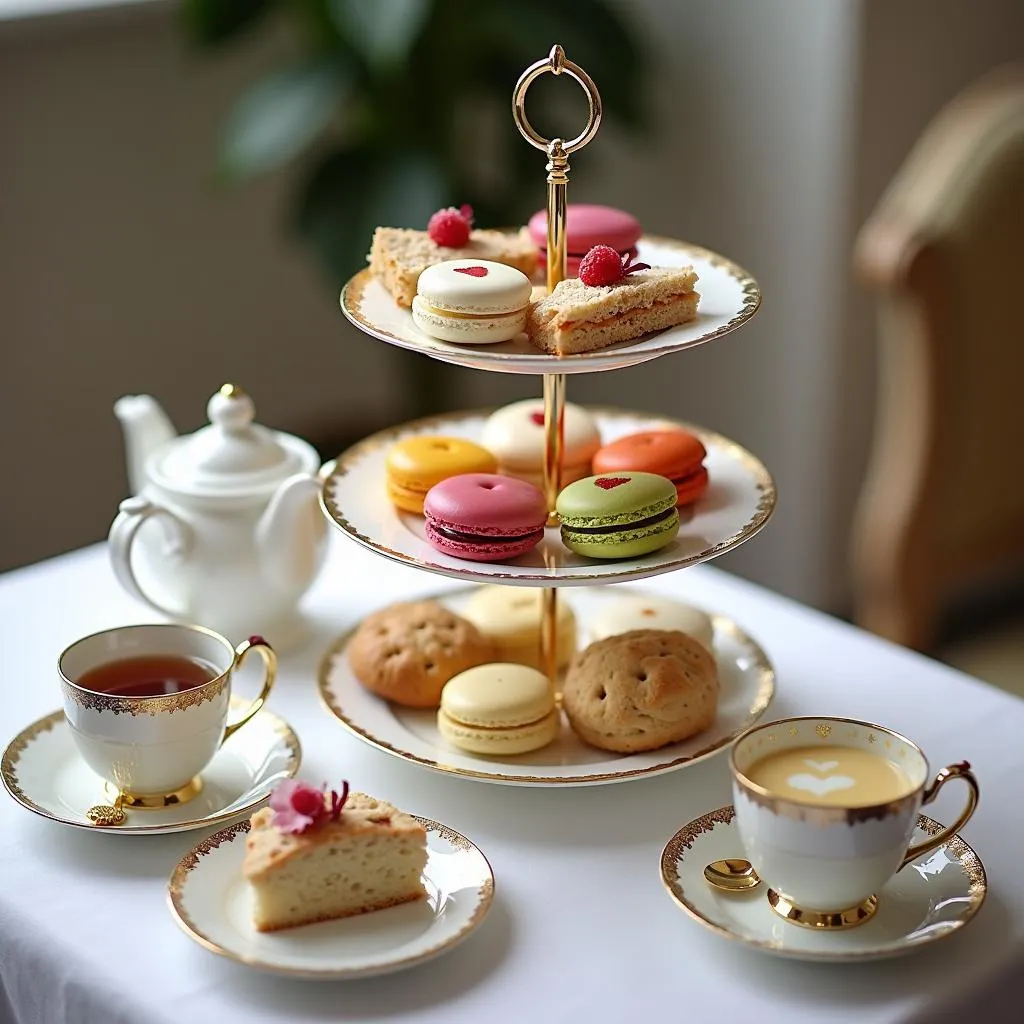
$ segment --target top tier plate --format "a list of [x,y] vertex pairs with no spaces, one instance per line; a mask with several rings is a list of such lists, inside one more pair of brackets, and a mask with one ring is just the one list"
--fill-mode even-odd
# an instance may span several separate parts
[[414,324],[409,310],[400,307],[368,269],[359,272],[345,286],[341,295],[341,307],[347,318],[361,330],[380,340],[456,365],[501,372],[527,374],[592,372],[627,367],[708,342],[740,327],[756,313],[762,297],[756,281],[741,267],[719,255],[689,243],[646,235],[638,244],[639,259],[654,266],[694,266],[699,278],[696,290],[702,295],[695,321],[593,352],[560,357],[538,351],[522,334],[517,340],[491,345],[466,346],[437,340],[422,333]]

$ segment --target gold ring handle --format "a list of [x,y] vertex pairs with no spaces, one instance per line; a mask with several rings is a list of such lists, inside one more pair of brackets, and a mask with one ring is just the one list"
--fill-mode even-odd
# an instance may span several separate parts
[[922,805],[926,805],[935,799],[942,787],[952,779],[962,779],[969,788],[967,805],[956,821],[921,843],[909,848],[900,867],[900,871],[911,862],[943,845],[966,824],[973,814],[978,804],[980,793],[978,782],[967,761],[944,767],[939,771],[931,785],[926,788],[923,795]]
[[238,670],[252,651],[256,651],[264,661],[265,677],[261,691],[243,715],[237,722],[227,725],[221,741],[221,745],[259,712],[265,703],[275,681],[277,672],[277,655],[261,636],[253,636],[235,647],[235,656],[231,669],[232,673]]
[[547,72],[557,75],[566,74],[582,87],[587,97],[589,110],[587,126],[577,137],[567,142],[558,139],[560,151],[568,155],[585,146],[596,134],[602,120],[602,107],[600,95],[594,82],[586,72],[573,62],[566,59],[563,48],[556,43],[552,48],[547,58],[534,63],[521,74],[513,93],[513,115],[517,128],[526,140],[541,151],[547,152],[554,141],[545,139],[530,124],[525,111],[525,98],[529,87],[536,78]]

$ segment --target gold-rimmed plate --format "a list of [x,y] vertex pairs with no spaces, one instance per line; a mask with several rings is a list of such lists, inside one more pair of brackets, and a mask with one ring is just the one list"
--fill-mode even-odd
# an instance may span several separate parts
[[593,352],[557,357],[537,350],[524,335],[514,340],[492,345],[459,345],[434,339],[421,332],[412,321],[411,311],[400,307],[385,288],[366,268],[354,276],[344,287],[339,301],[346,317],[360,330],[377,339],[452,364],[501,372],[524,374],[596,372],[627,367],[702,344],[726,335],[746,323],[757,311],[761,298],[757,283],[749,273],[735,263],[704,248],[682,241],[646,235],[638,242],[639,260],[654,266],[693,266],[698,275],[697,289],[701,297],[695,321]]
[[[124,824],[99,830],[85,815],[92,805],[110,803],[116,793],[84,763],[74,743],[63,711],[55,711],[27,727],[9,743],[0,761],[3,785],[16,802],[30,811],[61,824],[116,835],[147,835],[179,832],[212,826],[235,818],[261,803],[277,783],[296,774],[301,763],[301,743],[287,722],[265,708],[225,742],[201,776],[203,789],[185,804],[163,808],[128,810]],[[249,702],[232,696],[231,707],[241,712]]]
[[[715,652],[721,686],[717,717],[712,727],[691,739],[648,752],[620,755],[590,747],[577,738],[564,720],[556,741],[535,752],[500,759],[464,753],[446,742],[437,729],[435,711],[396,706],[365,690],[352,673],[346,652],[350,634],[340,637],[323,656],[318,673],[319,691],[328,710],[357,737],[389,754],[431,770],[489,783],[526,786],[588,786],[623,782],[679,770],[721,751],[762,716],[774,695],[775,673],[763,649],[735,623],[724,615],[713,615]],[[559,597],[573,607],[580,628],[579,645],[588,643],[585,626],[602,604],[632,590],[581,587]],[[468,589],[435,598],[457,613],[472,591]]]
[[[985,898],[988,883],[979,855],[959,836],[896,874],[878,894],[878,910],[870,920],[854,928],[834,931],[819,931],[784,922],[768,905],[764,884],[744,893],[723,893],[711,887],[703,876],[705,864],[744,855],[731,804],[690,821],[670,839],[661,856],[661,877],[670,896],[690,917],[719,935],[773,955],[806,961],[839,962],[877,960],[903,956],[955,933],[972,920]],[[920,842],[945,827],[925,815],[919,815],[912,842]]]
[[330,520],[353,539],[376,552],[404,564],[468,582],[487,582],[532,586],[574,586],[638,580],[702,562],[730,550],[750,539],[767,523],[777,499],[773,480],[764,465],[745,449],[721,435],[687,423],[624,410],[592,408],[604,443],[634,432],[679,427],[699,435],[707,450],[708,488],[698,501],[681,510],[681,526],[677,537],[663,549],[637,558],[601,561],[576,554],[562,544],[558,527],[549,527],[539,545],[529,553],[504,563],[485,563],[462,560],[437,551],[426,540],[423,517],[396,509],[386,494],[386,455],[391,446],[402,439],[425,434],[441,434],[480,441],[489,411],[453,413],[411,422],[373,434],[343,453],[323,474],[321,505]]
[[392,972],[418,965],[456,947],[482,923],[493,901],[494,877],[484,854],[466,837],[430,819],[416,817],[427,830],[428,858],[423,877],[428,899],[367,914],[268,933],[257,933],[251,922],[251,894],[241,872],[249,821],[239,822],[200,842],[176,867],[167,886],[171,912],[184,931],[205,949],[254,968],[287,976],[319,980],[345,980]]

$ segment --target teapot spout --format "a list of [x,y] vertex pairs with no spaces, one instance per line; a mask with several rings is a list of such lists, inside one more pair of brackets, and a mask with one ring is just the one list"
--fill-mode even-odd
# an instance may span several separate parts
[[128,481],[133,495],[139,494],[146,482],[145,463],[153,451],[176,436],[173,426],[160,404],[151,395],[132,395],[119,398],[114,405],[114,413],[121,425],[125,440]]
[[306,473],[298,473],[281,483],[256,525],[256,538],[263,578],[277,590],[301,593],[312,583],[321,568],[326,550],[326,519],[319,511],[318,498],[321,484],[319,478]]

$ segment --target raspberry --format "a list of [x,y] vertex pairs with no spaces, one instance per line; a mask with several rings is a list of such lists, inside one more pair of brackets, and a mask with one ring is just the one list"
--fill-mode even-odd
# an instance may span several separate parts
[[617,251],[608,246],[599,245],[590,249],[582,259],[579,268],[579,278],[587,286],[601,286],[610,285],[618,281],[623,275],[623,263],[622,258]]
[[431,217],[428,224],[428,235],[437,245],[454,248],[460,248],[468,244],[472,223],[472,208],[466,205],[458,209],[451,207],[437,211]]

